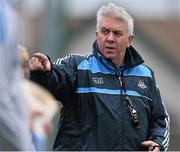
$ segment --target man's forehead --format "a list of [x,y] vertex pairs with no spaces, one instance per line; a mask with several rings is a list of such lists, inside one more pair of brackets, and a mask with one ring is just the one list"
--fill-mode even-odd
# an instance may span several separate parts
[[125,31],[123,32],[128,31],[128,27],[125,25],[118,25],[104,24],[100,24],[100,30],[107,29],[105,30],[116,31]]
[[102,17],[100,21],[100,27],[102,27],[102,26],[107,28],[111,28],[111,27],[115,28],[119,29],[117,28],[122,28],[123,25],[124,27],[128,26],[127,22],[124,21],[116,18],[104,17]]

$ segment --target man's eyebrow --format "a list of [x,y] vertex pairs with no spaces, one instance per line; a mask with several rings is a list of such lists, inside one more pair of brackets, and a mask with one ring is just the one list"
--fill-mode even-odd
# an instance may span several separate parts
[[123,33],[123,31],[119,29],[115,29],[111,30],[114,32],[118,32]]
[[107,27],[103,26],[102,25],[101,29],[105,29],[109,30]]

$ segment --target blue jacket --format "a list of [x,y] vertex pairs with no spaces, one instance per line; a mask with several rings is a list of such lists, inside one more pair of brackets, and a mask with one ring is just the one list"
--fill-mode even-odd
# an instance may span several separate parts
[[[147,150],[142,147],[141,142],[147,140],[152,140],[159,144],[162,150],[167,150],[169,142],[169,118],[164,105],[161,99],[159,91],[156,86],[153,72],[150,68],[143,64],[143,59],[131,45],[126,51],[124,65],[118,69],[114,66],[110,60],[105,59],[100,52],[96,41],[95,41],[92,54],[86,55],[70,55],[65,58],[57,60],[52,66],[51,72],[31,72],[31,78],[49,89],[63,104],[63,109],[62,109],[59,121],[59,129],[54,146],[54,150],[135,150]],[[135,115],[132,116],[130,112],[130,103],[133,108],[132,112],[136,111]]]

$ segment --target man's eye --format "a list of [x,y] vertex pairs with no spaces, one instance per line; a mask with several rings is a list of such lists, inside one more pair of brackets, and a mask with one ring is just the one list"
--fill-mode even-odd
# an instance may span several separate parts
[[107,35],[108,35],[109,31],[105,29],[102,29],[101,32],[102,34]]
[[116,31],[118,32],[116,32],[115,30],[114,35],[117,37],[123,36],[123,33],[121,32]]

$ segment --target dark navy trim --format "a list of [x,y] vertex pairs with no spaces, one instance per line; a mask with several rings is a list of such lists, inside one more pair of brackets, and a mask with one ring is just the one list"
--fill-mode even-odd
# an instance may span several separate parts
[[95,58],[97,57],[92,56],[94,57],[92,57],[81,62],[78,66],[78,70],[88,70],[92,72],[93,73],[97,73],[99,72],[105,74],[117,74],[113,71],[111,71],[105,67],[102,63],[98,63],[100,62]]
[[[89,87],[91,88],[76,88],[78,89],[74,92],[82,94],[80,93],[100,93],[107,94],[120,95],[121,94],[121,90],[116,90],[108,89],[104,89],[93,87]],[[130,90],[126,90],[126,94],[128,95],[135,96],[142,96],[136,91]],[[123,90],[123,95],[125,93]]]
[[124,71],[124,76],[141,76],[148,77],[152,77],[151,72],[146,66],[142,65],[138,65],[138,66],[128,69]]

